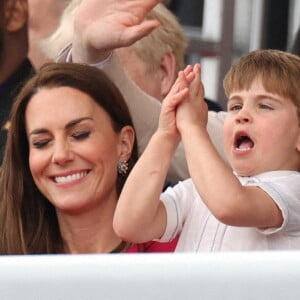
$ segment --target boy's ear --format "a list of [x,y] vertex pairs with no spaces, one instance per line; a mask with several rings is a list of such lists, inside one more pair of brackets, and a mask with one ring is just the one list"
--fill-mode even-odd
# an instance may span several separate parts
[[26,0],[8,0],[5,7],[5,28],[7,32],[11,32],[12,33],[18,31],[22,29],[26,26],[28,19],[28,5]]
[[134,144],[135,140],[135,132],[132,126],[124,126],[121,131],[120,133],[119,140],[119,155],[120,161],[128,161],[130,158],[132,154]]

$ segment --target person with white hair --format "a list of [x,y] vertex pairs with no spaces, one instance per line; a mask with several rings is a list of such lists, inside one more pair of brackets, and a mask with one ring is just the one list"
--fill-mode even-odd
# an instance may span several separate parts
[[[115,49],[130,46],[159,27],[160,23],[157,19],[147,19],[146,16],[160,1],[156,0],[140,0],[132,1],[116,0],[118,1],[106,0],[99,1],[93,0],[83,0],[77,8],[74,17],[74,32],[71,44],[62,51],[58,61],[64,61],[89,64],[102,68],[120,89],[126,100],[134,121],[139,147],[139,153],[142,153],[144,149],[156,128],[161,107],[160,102],[146,93],[139,88],[136,83],[129,79],[125,72]],[[173,183],[189,177],[189,174],[182,145],[183,144],[179,144],[168,173],[167,182]],[[217,112],[209,111],[208,131],[215,145],[223,158],[224,154],[222,143],[222,131],[225,112]]]

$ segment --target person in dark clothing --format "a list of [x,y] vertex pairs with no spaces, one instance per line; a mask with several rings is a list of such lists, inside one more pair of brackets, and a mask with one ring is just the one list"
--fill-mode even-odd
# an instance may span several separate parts
[[4,145],[5,145],[7,136],[7,130],[9,126],[9,122],[8,119],[12,104],[15,97],[18,92],[23,85],[27,80],[34,72],[33,68],[29,60],[25,59],[24,61],[18,68],[5,82],[1,83],[0,88],[0,120],[1,124],[0,137],[0,161],[2,161]]
[[28,50],[27,29],[28,9],[26,0],[13,1],[9,0],[0,1],[0,86],[0,161],[2,161],[3,149],[6,141],[7,129],[9,126],[8,119],[13,100],[25,81],[29,78],[34,71],[32,66],[27,57]]

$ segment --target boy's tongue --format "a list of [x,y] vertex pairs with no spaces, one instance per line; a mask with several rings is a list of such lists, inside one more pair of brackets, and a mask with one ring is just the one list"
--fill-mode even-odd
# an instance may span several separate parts
[[253,143],[250,139],[246,138],[244,138],[241,142],[238,147],[238,149],[251,149],[253,147]]

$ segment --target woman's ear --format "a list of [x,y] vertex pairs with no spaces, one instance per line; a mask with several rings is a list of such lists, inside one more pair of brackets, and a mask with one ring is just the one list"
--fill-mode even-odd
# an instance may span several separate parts
[[28,5],[26,0],[8,0],[5,7],[5,28],[7,32],[11,32],[12,33],[18,31],[22,29],[26,26],[28,19]]
[[128,161],[130,158],[132,153],[135,140],[135,132],[132,126],[127,125],[122,128],[120,133],[119,136],[119,157],[120,161]]

